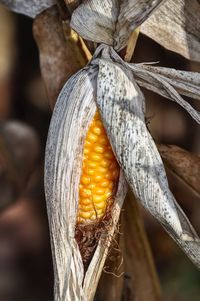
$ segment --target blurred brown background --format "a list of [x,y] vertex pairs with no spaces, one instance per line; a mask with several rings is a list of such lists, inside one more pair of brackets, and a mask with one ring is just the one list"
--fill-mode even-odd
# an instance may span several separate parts
[[[38,50],[32,34],[32,19],[9,12],[4,8],[0,6],[0,143],[0,301],[53,301],[53,275],[46,209],[43,185],[43,172],[45,144],[51,113],[40,73]],[[164,293],[164,300],[177,301],[200,300],[200,274],[152,217],[141,208],[145,224]],[[145,91],[147,110],[146,116],[149,121],[149,128],[156,142],[174,144],[198,154],[200,153],[199,128],[186,112],[177,105],[152,93]],[[200,71],[200,65],[188,61],[178,55],[168,51],[144,36],[140,35],[136,48],[135,62],[159,61],[159,65],[186,70]],[[180,189],[179,183],[171,179],[171,187],[179,202],[191,219],[196,228],[200,229],[200,210],[199,199]],[[197,103],[192,102],[197,108]]]

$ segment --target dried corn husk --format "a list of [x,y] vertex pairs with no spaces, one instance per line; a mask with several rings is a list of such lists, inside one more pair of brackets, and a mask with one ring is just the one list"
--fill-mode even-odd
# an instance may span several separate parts
[[199,176],[200,174],[200,156],[198,156],[187,151],[177,146],[173,145],[167,145],[159,144],[158,147],[160,153],[167,167],[171,169],[175,175],[181,179],[185,184],[187,186],[192,190],[198,195],[200,196]]
[[[125,63],[120,59],[111,47],[102,45],[97,50],[91,63],[85,68],[80,71],[67,82],[60,94],[53,114],[47,142],[46,155],[45,187],[51,235],[55,275],[55,300],[93,300],[98,281],[107,255],[109,246],[118,220],[120,211],[126,192],[126,187],[123,172],[136,197],[151,214],[163,225],[166,230],[181,247],[193,262],[200,268],[200,259],[199,252],[200,244],[198,236],[188,220],[178,205],[169,189],[165,172],[162,161],[152,138],[146,127],[145,120],[145,104],[143,95],[136,83],[134,76],[133,65]],[[84,277],[82,260],[75,237],[75,230],[78,202],[78,190],[83,152],[83,145],[87,130],[96,110],[96,101],[118,162],[122,168],[119,185],[112,213],[112,222],[107,230],[102,235],[89,267]],[[169,89],[175,89],[168,83]]]
[[73,12],[70,24],[73,29],[78,32],[80,36],[88,40],[99,43],[104,43],[108,45],[113,45],[114,42],[113,37],[117,20],[119,7],[119,0],[86,0]]
[[56,0],[45,0],[41,1],[35,0],[0,0],[0,4],[2,4],[6,6],[11,10],[15,12],[23,14],[33,18],[40,13],[46,9],[52,6],[56,3]]
[[114,37],[115,41],[115,45],[114,46],[115,50],[119,51],[127,45],[131,32],[135,30],[138,26],[142,24],[160,4],[165,2],[165,0],[145,0],[141,1],[135,0],[123,0],[125,1],[121,1],[119,15],[118,14],[116,29]]
[[46,159],[45,186],[52,244],[53,257],[55,270],[55,300],[93,300],[99,278],[104,264],[115,227],[118,220],[120,211],[126,192],[126,186],[124,178],[121,172],[118,189],[112,213],[112,222],[107,233],[103,233],[95,253],[84,278],[83,265],[77,242],[74,237],[77,214],[77,210],[79,199],[79,185],[83,152],[83,145],[87,130],[96,110],[95,97],[95,78],[97,74],[97,68],[92,67],[84,69],[71,78],[64,87],[59,97],[53,114],[47,142],[46,155]]
[[165,1],[161,0],[153,0],[137,1],[128,0],[124,1],[114,0],[86,0],[76,9],[72,15],[71,23],[71,27],[76,31],[84,38],[94,42],[100,43],[104,43],[108,45],[112,45],[117,50],[119,50],[126,46],[129,37],[131,32],[147,18],[157,7],[161,3]]
[[200,259],[199,254],[200,243],[199,238],[175,200],[169,189],[162,161],[155,145],[146,127],[144,119],[144,110],[143,97],[141,93],[129,71],[116,64],[102,60],[99,63],[99,70],[97,82],[97,102],[105,124],[111,143],[129,184],[133,190],[135,195],[148,210],[157,218],[167,231],[183,249],[191,260],[200,268]]
[[156,67],[146,64],[129,64],[125,62],[118,56],[114,50],[110,49],[110,54],[108,54],[109,50],[107,48],[107,54],[105,50],[104,52],[106,57],[111,57],[114,61],[119,63],[125,67],[133,71],[136,80],[138,84],[167,98],[178,103],[181,106],[189,113],[196,122],[200,123],[200,113],[190,105],[187,101],[182,98],[180,94],[194,98],[199,100],[200,92],[199,86],[200,82],[200,75],[198,72],[194,72],[182,71],[169,68],[160,67]]
[[[87,39],[97,42],[105,43],[114,46],[115,50],[119,50],[126,46],[131,32],[142,23],[141,32],[153,39],[160,44],[168,49],[176,52],[191,60],[200,61],[200,40],[199,36],[200,24],[200,5],[197,0],[180,0],[176,1],[170,0],[166,1],[158,0],[154,1],[150,0],[142,1],[133,0],[119,1],[115,0],[101,1],[87,0],[73,13],[72,17],[71,26],[82,36]],[[112,8],[118,6],[118,10]]]
[[158,9],[141,27],[141,32],[153,39],[160,44],[166,48],[170,50],[178,53],[182,55],[188,59],[200,62],[200,34],[199,36],[200,28],[200,5],[199,1],[195,0],[169,0],[162,4]]
[[[199,36],[200,22],[200,5],[198,0],[179,0],[175,1],[171,0],[155,0],[135,1],[128,0],[124,1],[114,0],[87,0],[77,8],[72,17],[72,27],[76,30],[85,38],[96,42],[101,42],[110,45],[115,45],[115,49],[118,50],[125,47],[131,32],[142,23],[141,32],[153,39],[160,44],[168,49],[176,52],[191,60],[200,61],[200,40]],[[12,10],[29,16],[34,17],[47,8],[55,4],[56,0],[47,0],[40,2],[33,0],[26,1],[22,0],[0,0],[0,3],[5,5]],[[79,0],[72,1],[70,0],[64,0],[71,13],[80,2]],[[157,12],[155,9],[158,7]]]
[[[137,65],[134,65],[135,70],[135,74],[137,77],[137,68],[140,68],[138,75],[141,79],[143,77],[143,80],[145,80],[145,74],[149,73],[148,74],[148,78],[153,73],[155,78],[157,76],[156,75],[166,81],[176,89],[179,93],[188,97],[200,100],[200,73],[196,72],[191,72],[173,69],[174,68],[156,67],[151,65],[145,64],[141,64]],[[150,87],[150,89],[158,93],[159,90],[158,83],[152,76],[152,83]],[[146,80],[145,83],[141,80],[141,85],[146,85],[148,80]],[[144,73],[141,69],[141,66],[144,71]]]
[[179,95],[181,94],[196,99],[200,100],[200,91],[199,87],[200,79],[200,74],[196,72],[189,72],[176,70],[168,68],[158,68],[151,66],[147,66],[140,64],[139,65],[133,64],[129,64],[129,66],[134,73],[136,77],[138,84],[167,98],[178,103],[181,106],[191,115],[196,122],[200,123],[200,113],[196,110],[186,101]]

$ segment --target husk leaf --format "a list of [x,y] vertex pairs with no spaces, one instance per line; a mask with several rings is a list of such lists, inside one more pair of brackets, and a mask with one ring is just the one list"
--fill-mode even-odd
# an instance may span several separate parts
[[46,9],[54,5],[57,2],[54,0],[45,0],[41,1],[35,0],[0,0],[0,4],[2,4],[9,8],[11,10],[15,12],[23,14],[33,18],[40,13]]

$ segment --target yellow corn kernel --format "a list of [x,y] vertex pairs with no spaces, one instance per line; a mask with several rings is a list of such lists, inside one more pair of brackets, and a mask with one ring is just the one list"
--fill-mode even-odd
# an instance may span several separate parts
[[96,169],[96,172],[101,174],[105,174],[107,172],[107,168],[103,167],[98,165]]
[[84,150],[87,149],[89,149],[91,147],[92,143],[88,140],[86,140],[84,146]]
[[[97,162],[88,160],[86,164],[86,166],[88,166],[90,168],[96,168],[98,164]],[[90,159],[92,160],[91,156]]]
[[85,148],[84,151],[84,155],[86,156],[90,153],[90,149],[89,148]]
[[96,181],[98,183],[102,181],[103,179],[103,175],[101,174],[94,174],[93,176],[93,180],[96,184]]
[[88,168],[86,172],[89,176],[90,176],[94,175],[96,171],[95,170],[95,169]]
[[98,186],[102,187],[106,187],[104,188],[109,187],[110,183],[111,185],[112,183],[111,184],[109,180],[105,179],[100,183],[100,185]]
[[102,159],[104,155],[102,154],[97,153],[93,152],[91,152],[90,157],[90,159],[96,162],[100,162]]
[[[105,202],[103,201],[104,202],[97,203],[95,204],[95,208],[98,209],[105,209]],[[103,211],[102,210],[102,212],[103,212]]]
[[103,161],[100,162],[100,164],[102,167],[106,167],[106,168],[110,167],[111,163],[111,161],[105,158],[101,160]]
[[94,151],[97,153],[101,153],[101,154],[105,152],[105,147],[99,144],[96,144],[94,147]]
[[107,173],[105,174],[105,178],[109,180],[112,180],[113,178],[113,174],[111,170],[107,171]]
[[82,188],[78,189],[80,190],[80,193],[79,193],[81,197],[86,198],[90,197],[91,195],[92,197],[92,193],[90,189]]
[[92,200],[94,203],[95,204],[100,203],[98,202],[102,202],[106,200],[106,195],[92,195]]
[[94,126],[96,127],[93,127],[92,132],[96,135],[101,135],[103,131],[103,128],[98,126]]
[[80,204],[83,205],[88,205],[92,203],[91,198],[83,198],[81,199],[80,200]]
[[84,144],[83,156],[82,171],[79,188],[79,205],[77,221],[79,223],[85,223],[94,222],[104,216],[108,207],[112,204],[114,193],[114,189],[118,183],[119,173],[119,166],[115,158],[100,117],[100,115],[97,111],[89,127]]
[[79,216],[84,219],[89,219],[91,216],[91,211],[85,212],[84,212],[81,210],[79,210]]
[[90,212],[93,208],[92,204],[90,202],[90,205],[83,205],[80,207],[79,208],[81,211],[86,212]]
[[105,189],[104,189],[100,187],[96,187],[93,189],[93,193],[99,195],[104,195],[105,193]]
[[90,183],[90,177],[86,175],[82,175],[81,180],[81,184],[84,185],[89,185]]
[[88,141],[92,143],[97,142],[98,138],[99,137],[91,132],[87,135],[87,137]]

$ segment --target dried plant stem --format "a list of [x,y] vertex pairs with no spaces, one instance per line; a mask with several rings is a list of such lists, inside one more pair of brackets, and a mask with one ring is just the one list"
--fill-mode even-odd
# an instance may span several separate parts
[[97,290],[95,301],[111,301],[109,300],[121,301],[122,299],[124,283],[124,261],[122,253],[124,253],[124,236],[119,234],[116,234],[116,241],[114,241],[113,246],[109,255],[106,261],[105,267],[100,280]]
[[[84,57],[87,61],[91,60],[92,56],[90,52],[90,49],[94,51],[94,43],[88,41],[84,41],[75,31],[69,27],[70,19],[73,12],[78,6],[81,2],[82,1],[76,0],[57,0],[56,2],[58,7],[59,13],[62,20],[62,23],[65,39],[66,37],[67,43],[70,36],[76,37],[75,38],[78,45],[79,43],[79,48],[78,52],[83,53],[84,53]],[[75,50],[77,53],[77,50],[75,46]],[[82,64],[80,68],[84,66]],[[69,28],[70,28],[70,32],[69,33]]]
[[124,57],[124,61],[129,62],[130,62],[134,52],[136,45],[140,30],[140,27],[139,27],[134,31],[133,31],[129,39],[128,44],[126,50],[125,56]]
[[152,255],[139,210],[137,202],[132,192],[129,191],[125,200],[124,207],[124,211],[122,214],[122,230],[124,234],[125,242],[125,252],[124,256],[125,266],[125,278],[124,297],[123,301],[129,301],[133,300],[144,301],[158,301],[162,300],[161,294],[161,290],[160,285],[155,267],[153,260]]
[[63,3],[64,1],[66,5],[71,14],[72,14],[72,13],[78,6],[81,2],[80,0],[63,0]]

